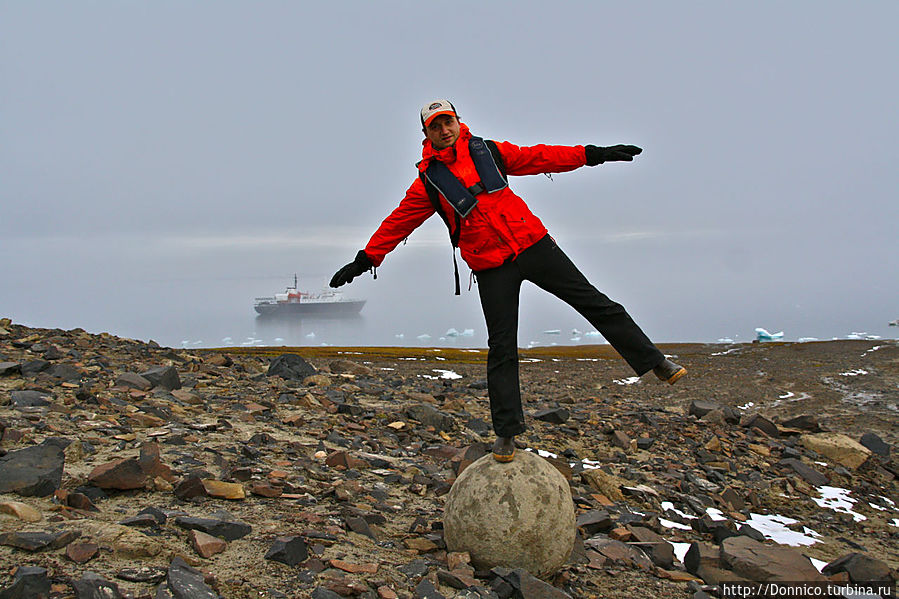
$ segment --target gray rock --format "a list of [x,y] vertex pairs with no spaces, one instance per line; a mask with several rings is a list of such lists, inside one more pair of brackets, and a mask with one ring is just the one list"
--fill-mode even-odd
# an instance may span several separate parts
[[451,416],[438,410],[432,406],[427,404],[419,404],[408,408],[407,413],[409,417],[420,422],[423,426],[433,426],[438,432],[443,431],[449,431],[453,429],[454,420]]
[[315,368],[309,363],[301,357],[293,354],[283,354],[273,359],[267,372],[267,377],[278,376],[288,380],[297,380],[301,381],[307,377],[316,374]]
[[331,590],[320,587],[316,587],[311,594],[311,599],[343,599],[340,595]]
[[747,428],[754,428],[760,430],[767,436],[776,438],[780,436],[780,432],[775,423],[761,414],[753,414],[741,420],[741,425]]
[[82,372],[74,366],[67,364],[53,364],[42,373],[42,374],[61,381],[75,383],[80,382],[82,376]]
[[860,439],[860,443],[865,447],[874,453],[884,458],[889,458],[891,450],[891,446],[885,442],[876,434],[872,432],[866,432]]
[[122,595],[117,585],[92,572],[85,572],[79,580],[73,582],[72,585],[74,587],[76,599],[121,599]]
[[26,362],[20,365],[20,370],[22,375],[28,377],[33,377],[49,367],[51,362],[39,359]]
[[720,568],[720,551],[718,547],[699,542],[692,542],[684,558],[684,565],[687,571],[693,574],[697,574],[702,567]]
[[47,575],[47,569],[40,567],[30,567],[24,566],[17,569],[12,586],[0,590],[0,599],[48,599],[51,589],[51,582]]
[[32,552],[40,551],[46,549],[60,549],[73,541],[79,537],[81,533],[77,531],[45,532],[20,532],[14,531],[0,534],[0,545],[10,546],[27,551]]
[[835,560],[828,564],[822,569],[822,573],[828,576],[842,572],[848,573],[850,581],[858,583],[867,582],[881,582],[885,583],[892,582],[890,568],[886,563],[862,553],[852,553]]
[[210,587],[206,584],[202,573],[189,565],[180,557],[175,557],[171,563],[167,575],[166,586],[168,591],[174,599],[219,599],[219,595]]
[[218,518],[201,518],[180,516],[175,519],[175,524],[182,528],[190,530],[199,530],[206,533],[223,539],[227,541],[232,541],[244,537],[252,531],[252,527],[248,524],[243,522]]
[[6,361],[7,362],[0,362],[0,376],[10,376],[21,373],[21,368],[19,363]]
[[46,440],[42,444],[11,452],[0,458],[0,493],[14,492],[24,496],[37,496],[42,497],[50,495],[60,486],[64,467],[65,455],[62,448],[58,444]]
[[140,376],[149,381],[155,387],[159,387],[170,391],[180,389],[182,385],[180,378],[176,369],[172,366],[165,366],[151,369],[145,372],[140,373]]
[[721,558],[723,563],[737,575],[750,580],[761,582],[784,581],[823,581],[824,579],[807,557],[797,550],[790,547],[766,545],[758,542],[746,536],[735,536],[724,540],[721,545]]
[[277,538],[265,555],[265,559],[279,562],[293,567],[309,558],[308,551],[306,542],[301,536],[286,536]]
[[446,597],[437,590],[431,582],[426,579],[422,579],[415,587],[413,596],[417,599],[446,599]]
[[816,417],[811,415],[801,415],[782,422],[783,427],[802,430],[810,432],[821,432],[822,430]]
[[429,570],[429,566],[427,562],[421,559],[417,559],[397,567],[397,570],[404,574],[407,578],[412,579],[420,578],[428,574]]
[[567,409],[559,407],[559,408],[544,409],[539,411],[534,414],[535,419],[555,424],[563,424],[570,418],[570,413]]
[[724,407],[717,402],[704,400],[693,400],[689,407],[689,414],[701,418],[703,417],[708,413],[715,410],[720,410]]
[[131,372],[126,372],[118,376],[114,384],[119,387],[132,388],[139,390],[146,391],[150,390],[153,386],[151,382],[139,374]]
[[49,399],[51,396],[45,393],[33,390],[11,391],[10,396],[13,407],[18,409],[32,407],[45,407],[50,405]]
[[571,599],[571,596],[563,591],[535,577],[526,570],[519,568],[502,577],[517,591],[521,599]]
[[790,468],[802,477],[805,481],[814,486],[819,487],[827,484],[829,480],[827,476],[801,461],[794,458],[780,460],[779,464]]
[[581,530],[589,537],[601,532],[608,532],[612,527],[613,523],[609,512],[605,510],[591,510],[577,516],[576,523],[576,527]]

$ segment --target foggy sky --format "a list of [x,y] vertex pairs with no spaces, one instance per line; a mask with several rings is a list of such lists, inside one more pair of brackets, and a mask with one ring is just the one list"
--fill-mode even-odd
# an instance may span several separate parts
[[[433,98],[449,98],[476,135],[520,144],[633,144],[645,148],[634,164],[605,164],[552,177],[517,177],[511,184],[595,285],[623,303],[655,340],[713,340],[718,337],[751,338],[753,326],[788,330],[788,337],[840,335],[860,331],[897,336],[885,323],[899,317],[898,153],[897,2],[620,3],[462,2],[436,6],[414,2],[0,2],[0,315],[35,326],[73,328],[171,341],[202,319],[252,318],[252,297],[277,292],[295,273],[317,289],[362,246],[412,182],[422,146],[418,109]],[[442,222],[434,217],[385,260],[376,282],[366,275],[346,290],[369,299],[365,314],[392,329],[483,325],[475,291],[453,299],[451,254]],[[526,288],[521,319],[543,328],[590,327],[559,301]]]

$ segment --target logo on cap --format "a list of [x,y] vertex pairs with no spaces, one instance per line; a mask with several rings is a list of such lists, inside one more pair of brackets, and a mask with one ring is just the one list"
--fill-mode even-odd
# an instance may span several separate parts
[[438,102],[434,102],[429,106],[428,110],[433,110],[442,106],[442,103]]

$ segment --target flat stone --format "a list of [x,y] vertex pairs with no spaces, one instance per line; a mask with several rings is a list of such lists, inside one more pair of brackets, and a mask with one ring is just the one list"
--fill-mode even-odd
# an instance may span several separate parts
[[5,545],[32,552],[48,549],[59,549],[69,544],[80,536],[80,531],[64,531],[51,533],[45,532],[13,532],[0,534],[0,545]]
[[176,369],[172,366],[164,366],[151,369],[141,373],[140,376],[150,382],[153,387],[159,387],[170,391],[180,389],[182,385],[180,378]]
[[329,367],[330,372],[336,374],[350,374],[360,376],[371,376],[375,373],[370,367],[348,360],[343,359],[330,362]]
[[50,405],[50,401],[51,395],[32,390],[23,390],[21,391],[13,391],[10,393],[11,403],[13,407],[19,409],[33,407],[45,407]]
[[889,458],[891,449],[891,446],[885,442],[875,433],[867,432],[860,437],[860,444],[876,454],[884,458]]
[[50,594],[52,585],[45,568],[22,566],[17,569],[11,586],[4,589],[0,589],[0,599],[47,599]]
[[309,556],[306,542],[301,536],[286,536],[277,538],[271,546],[265,555],[265,559],[279,562],[291,566],[295,566],[300,563],[305,561]]
[[721,562],[737,575],[750,580],[761,582],[784,581],[820,581],[824,580],[810,560],[799,551],[790,547],[766,545],[745,536],[736,536],[725,539],[721,544]]
[[50,495],[58,489],[61,483],[65,457],[63,449],[56,444],[45,441],[42,444],[11,452],[0,458],[0,493],[8,493],[13,492],[23,496],[37,496],[41,497]]
[[0,376],[10,376],[22,373],[21,372],[21,368],[19,363],[15,362],[5,361],[7,362],[0,362]]
[[205,479],[201,481],[207,494],[211,497],[233,500],[240,500],[245,498],[246,494],[243,485],[239,483],[231,483],[210,479]]
[[0,513],[4,513],[9,514],[25,522],[39,522],[42,518],[40,511],[25,503],[13,501],[4,501],[0,503]]
[[796,473],[800,475],[805,481],[814,486],[819,487],[827,484],[829,480],[827,476],[796,458],[788,458],[778,462],[782,465],[790,468]]
[[589,537],[601,532],[608,532],[612,527],[613,523],[609,512],[605,510],[591,510],[577,516],[576,523],[577,528],[581,530]]
[[175,524],[182,528],[190,530],[199,530],[216,537],[231,541],[244,537],[252,531],[252,527],[248,524],[240,521],[210,518],[201,518],[180,516],[175,519]]
[[138,458],[124,458],[98,466],[92,470],[88,477],[90,483],[102,489],[108,489],[127,490],[144,488],[148,482],[148,478],[142,467]]
[[845,435],[837,433],[819,433],[803,435],[799,439],[804,447],[847,468],[856,469],[864,463],[872,454],[871,450]]
[[198,530],[191,530],[188,536],[192,546],[199,555],[204,558],[208,558],[214,555],[222,552],[226,550],[228,546],[226,541]]
[[99,545],[92,543],[71,543],[66,548],[66,556],[72,561],[81,564],[88,562],[98,554],[99,550]]
[[850,581],[855,583],[874,582],[881,582],[885,583],[891,581],[891,571],[889,565],[882,561],[862,553],[852,553],[832,561],[823,568],[822,573],[828,576],[844,572],[848,574]]
[[190,566],[181,557],[175,557],[171,563],[168,570],[165,583],[168,590],[175,599],[219,599],[219,594],[206,584],[203,573]]
[[126,568],[121,570],[116,573],[116,578],[132,582],[157,584],[165,579],[167,572],[165,568],[150,566],[144,566],[137,568]]
[[92,572],[85,572],[80,579],[72,583],[76,594],[76,599],[121,599],[122,595],[118,585],[113,582],[106,580],[97,574]]
[[129,372],[125,372],[118,376],[115,382],[115,386],[120,387],[149,391],[154,386],[151,382],[137,373]]

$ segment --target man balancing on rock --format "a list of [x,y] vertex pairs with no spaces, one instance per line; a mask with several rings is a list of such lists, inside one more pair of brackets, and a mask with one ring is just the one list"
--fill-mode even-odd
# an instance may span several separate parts
[[[487,380],[492,422],[497,438],[493,447],[493,457],[502,463],[514,459],[514,436],[526,431],[520,391],[517,335],[520,286],[525,279],[563,300],[585,317],[640,376],[652,370],[658,378],[672,384],[686,374],[686,369],[665,358],[623,308],[595,288],[560,249],[540,221],[508,186],[507,177],[562,172],[615,161],[631,161],[643,151],[634,145],[596,146],[542,146],[520,147],[508,142],[492,142],[473,135],[447,99],[426,103],[420,114],[424,135],[422,159],[417,165],[418,175],[400,203],[384,221],[353,261],[340,269],[330,281],[330,287],[339,287],[381,264],[386,255],[436,211],[447,224],[453,246],[459,248],[461,256],[475,274],[488,332]],[[459,291],[458,272],[456,268],[456,295]]]

